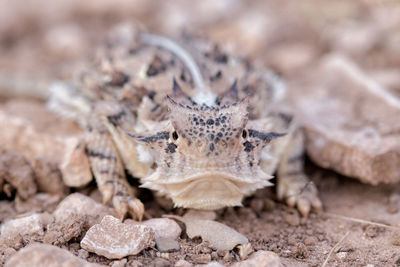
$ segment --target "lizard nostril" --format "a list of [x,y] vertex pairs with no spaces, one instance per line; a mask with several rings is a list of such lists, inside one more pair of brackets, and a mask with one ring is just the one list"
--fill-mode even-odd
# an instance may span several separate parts
[[179,136],[178,135],[176,131],[175,130],[172,134],[172,138],[173,140],[177,140]]
[[247,130],[245,129],[243,129],[242,133],[242,137],[245,138],[247,137]]

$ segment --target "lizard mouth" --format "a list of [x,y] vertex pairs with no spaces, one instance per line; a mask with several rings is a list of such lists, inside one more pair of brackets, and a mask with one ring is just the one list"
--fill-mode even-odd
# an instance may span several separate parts
[[267,180],[271,177],[266,177],[262,183],[254,181],[246,181],[238,177],[222,173],[212,173],[193,176],[180,182],[160,182],[153,186],[149,184],[143,185],[146,187],[157,190],[161,192],[168,192],[167,196],[171,197],[176,207],[211,210],[219,209],[228,206],[241,206],[242,197],[257,189],[272,184]]

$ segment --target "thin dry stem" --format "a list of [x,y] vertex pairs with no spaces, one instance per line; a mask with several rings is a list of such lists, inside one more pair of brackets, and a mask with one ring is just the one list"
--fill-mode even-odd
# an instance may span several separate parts
[[341,215],[330,213],[323,213],[326,215],[330,217],[337,218],[349,221],[365,224],[373,225],[393,230],[400,231],[400,228],[398,227],[374,222],[361,219],[349,217]]
[[327,256],[327,257],[323,263],[321,267],[325,267],[328,262],[330,257],[332,254],[337,248],[344,240],[349,234],[351,232],[347,232],[336,244],[330,251]]

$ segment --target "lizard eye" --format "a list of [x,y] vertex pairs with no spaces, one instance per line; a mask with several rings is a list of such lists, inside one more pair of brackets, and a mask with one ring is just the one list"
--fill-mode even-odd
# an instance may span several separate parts
[[246,129],[243,129],[242,133],[242,137],[245,139],[246,139],[248,134]]
[[178,138],[179,137],[177,132],[175,130],[172,134],[172,139],[176,141]]

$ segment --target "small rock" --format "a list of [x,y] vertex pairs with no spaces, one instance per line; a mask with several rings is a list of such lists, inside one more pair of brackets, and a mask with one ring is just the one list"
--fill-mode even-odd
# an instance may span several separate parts
[[343,175],[356,178],[362,182],[374,185],[381,183],[400,183],[400,158],[399,133],[400,121],[398,117],[400,106],[400,100],[388,92],[385,88],[370,77],[366,72],[350,59],[339,55],[331,55],[322,60],[322,64],[317,67],[318,72],[311,75],[309,82],[305,82],[292,94],[288,95],[289,99],[294,106],[298,121],[303,125],[306,139],[305,143],[307,152],[311,159],[321,167],[333,169]]
[[292,213],[286,214],[284,216],[285,221],[290,225],[293,226],[298,226],[300,223],[300,218],[298,213],[296,212]]
[[157,249],[161,252],[168,252],[177,251],[180,249],[180,245],[179,244],[175,239],[169,238],[164,238],[160,237],[162,238],[156,238],[155,240]]
[[0,233],[1,231],[0,239],[0,243],[5,244],[12,248],[19,249],[23,244],[21,243],[22,239],[25,242],[39,241],[44,234],[44,227],[51,219],[49,214],[37,214],[37,213],[29,216],[12,220],[5,223],[0,227]]
[[143,222],[140,224],[150,227],[154,230],[155,234],[155,238],[164,238],[175,239],[175,240],[179,237],[181,233],[181,229],[177,223],[173,220],[166,218],[154,218],[156,219],[151,219]]
[[216,218],[216,214],[214,211],[202,210],[197,210],[191,209],[182,217],[187,218],[197,219],[208,220],[215,220]]
[[81,242],[81,247],[88,251],[93,252],[99,255],[104,256],[110,259],[120,259],[129,255],[135,255],[139,253],[144,249],[153,246],[155,233],[150,227],[142,225],[135,225],[122,223],[119,219],[111,216],[105,216],[100,223],[95,225],[90,228]]
[[74,193],[65,198],[58,206],[54,213],[53,213],[55,220],[48,228],[44,238],[45,243],[60,245],[64,244],[73,238],[79,237],[88,229],[93,225],[101,221],[104,216],[109,214],[113,215],[116,213],[112,209],[99,203],[88,197],[78,193]]
[[6,150],[0,151],[0,177],[10,184],[14,188],[16,188],[18,194],[22,199],[27,199],[31,196],[36,193],[37,189],[36,184],[34,180],[35,175],[33,170],[31,166],[24,156],[18,153]]
[[317,243],[317,239],[316,238],[312,236],[309,236],[304,239],[304,244],[308,246],[312,246],[316,244]]
[[264,200],[264,210],[267,211],[272,211],[275,207],[275,202],[272,200],[268,198],[267,198],[265,199]]
[[65,184],[70,187],[81,187],[87,185],[92,179],[92,175],[88,158],[85,151],[85,146],[82,141],[76,138],[71,138],[66,140],[65,150],[65,154],[60,167],[62,174],[62,178]]
[[239,262],[232,264],[231,267],[251,267],[255,266],[260,267],[280,267],[281,265],[280,260],[278,255],[272,252],[268,251],[264,251],[260,250],[252,254],[249,259]]
[[78,252],[78,257],[83,259],[87,259],[89,256],[89,252],[87,252],[87,251],[83,249],[79,249]]
[[200,236],[203,241],[209,242],[214,249],[229,250],[233,249],[236,245],[248,243],[248,239],[244,236],[233,229],[225,225],[215,221],[187,218],[176,216],[169,216],[185,223],[186,227],[186,231],[189,237],[192,238]]
[[387,212],[393,214],[397,213],[399,211],[400,205],[400,194],[394,193],[392,193],[389,198],[389,202],[387,206]]
[[245,244],[237,246],[239,247],[239,256],[241,260],[247,259],[249,255],[253,252],[253,249],[251,243],[247,243]]
[[194,266],[190,263],[182,259],[178,261],[177,261],[174,266],[175,267],[190,267]]
[[210,262],[211,260],[211,255],[209,254],[193,254],[189,257],[191,257],[192,261],[198,264],[205,264]]
[[62,196],[67,192],[67,189],[64,183],[63,183],[61,171],[59,170],[57,162],[48,161],[50,160],[42,159],[35,159],[33,163],[33,167],[35,174],[35,180],[37,185],[40,192],[44,192],[52,194],[56,194]]
[[65,198],[58,206],[53,214],[57,222],[61,222],[67,220],[73,214],[83,215],[88,219],[86,219],[89,226],[93,225],[100,222],[104,216],[109,215],[116,215],[114,211],[110,208],[106,206],[96,202],[92,199],[86,196],[79,193],[74,193]]
[[43,212],[48,212],[52,213],[56,208],[61,199],[61,195],[54,195],[47,193],[38,193],[25,200],[21,199],[20,197],[16,197],[15,200],[15,210],[19,213],[26,213],[30,212],[30,213],[34,212],[38,213]]
[[66,250],[54,246],[43,244],[36,244],[28,245],[28,246],[20,250],[15,254],[6,262],[5,267],[23,267],[27,266],[34,267],[40,267],[45,265],[47,267],[55,267],[59,266],[68,267],[96,267],[101,265],[90,263],[75,256]]
[[199,266],[203,267],[224,267],[226,266],[219,263],[220,262],[212,261],[214,262],[210,262],[206,264],[202,265]]
[[12,256],[17,252],[14,248],[9,247],[4,249],[0,247],[0,265],[2,265]]
[[125,267],[127,263],[127,259],[121,259],[123,260],[116,261],[115,260],[111,266],[112,267]]
[[337,258],[342,260],[346,258],[347,254],[347,252],[340,252],[336,253],[336,256]]

